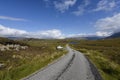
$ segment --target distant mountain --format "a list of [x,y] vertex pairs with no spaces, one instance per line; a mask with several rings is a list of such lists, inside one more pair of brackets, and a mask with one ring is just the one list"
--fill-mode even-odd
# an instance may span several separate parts
[[106,38],[119,38],[120,36],[120,32],[116,32],[118,33],[115,33],[108,37]]
[[71,39],[82,40],[86,40],[86,38],[82,37],[69,37],[65,39],[70,39],[73,40]]
[[67,39],[71,39],[82,40],[94,40],[103,39],[103,37],[95,36],[89,36],[85,37],[72,37]]
[[15,40],[22,40],[26,38],[22,37],[7,37],[8,39]]
[[91,40],[96,40],[103,39],[103,37],[95,36],[91,36],[89,37],[85,37],[86,39]]
[[17,41],[22,40],[28,40],[26,41],[35,40],[41,40],[43,39],[36,38],[32,38],[20,37],[7,37],[8,39],[13,40],[19,40]]

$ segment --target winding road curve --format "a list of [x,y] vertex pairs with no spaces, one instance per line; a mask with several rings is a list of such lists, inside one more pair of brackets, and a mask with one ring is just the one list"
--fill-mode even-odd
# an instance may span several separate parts
[[70,48],[71,47],[67,46],[67,49],[69,52],[67,55],[63,56],[58,60],[55,61],[46,67],[41,70],[38,71],[20,80],[102,80],[101,76],[100,75],[97,70],[91,62],[87,59],[86,58],[83,54]]

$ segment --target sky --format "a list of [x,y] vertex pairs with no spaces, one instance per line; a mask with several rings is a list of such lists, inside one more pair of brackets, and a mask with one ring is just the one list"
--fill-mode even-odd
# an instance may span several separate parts
[[67,37],[92,36],[90,35],[103,36],[108,36],[112,34],[113,33],[120,31],[120,0],[0,0],[0,36],[3,37],[19,37],[38,38],[52,38],[61,39]]

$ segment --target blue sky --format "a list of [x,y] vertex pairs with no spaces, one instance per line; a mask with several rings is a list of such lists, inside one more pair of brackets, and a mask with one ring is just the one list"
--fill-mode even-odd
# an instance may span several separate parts
[[76,36],[96,35],[99,36],[107,36],[114,32],[119,31],[120,27],[120,1],[118,0],[0,0],[0,36],[11,36],[26,37],[45,38],[60,38]]

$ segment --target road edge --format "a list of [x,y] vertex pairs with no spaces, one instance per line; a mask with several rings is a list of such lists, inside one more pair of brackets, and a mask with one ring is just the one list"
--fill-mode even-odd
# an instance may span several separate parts
[[97,68],[88,57],[84,55],[88,62],[89,62],[90,68],[92,72],[92,73],[94,76],[95,80],[103,80],[103,79],[99,72]]
[[57,59],[56,59],[53,61],[49,63],[45,66],[42,68],[36,71],[31,74],[30,74],[27,76],[20,79],[20,80],[24,80],[29,79],[29,77],[33,76],[38,73],[42,71],[48,67],[54,64],[60,60],[64,57],[67,56],[68,52],[67,54],[63,54],[62,56]]

